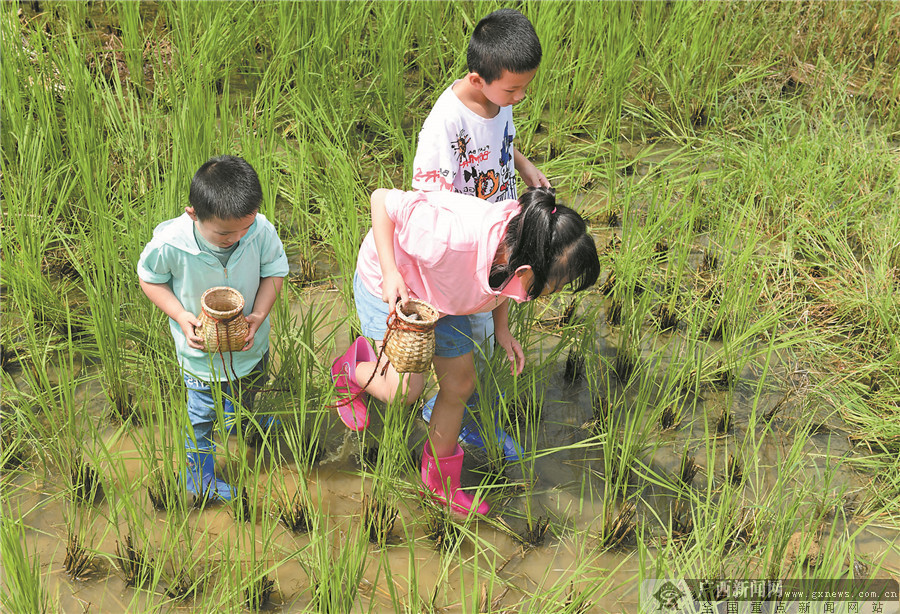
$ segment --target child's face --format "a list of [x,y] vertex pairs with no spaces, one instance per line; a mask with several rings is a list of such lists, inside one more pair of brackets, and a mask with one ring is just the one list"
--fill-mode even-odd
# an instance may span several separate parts
[[[538,296],[541,297],[563,290],[568,283],[560,279],[549,278],[541,292]],[[534,277],[531,267],[526,265],[519,268],[515,274],[520,277],[523,288],[530,288]]]
[[230,219],[210,218],[202,221],[196,216],[193,207],[186,207],[185,210],[194,222],[199,233],[205,240],[219,248],[228,248],[238,242],[247,232],[256,219],[256,212],[242,218]]
[[537,69],[523,73],[514,73],[503,69],[499,78],[488,84],[482,80],[482,92],[488,100],[501,107],[517,104],[523,100],[527,92],[528,86],[536,75]]

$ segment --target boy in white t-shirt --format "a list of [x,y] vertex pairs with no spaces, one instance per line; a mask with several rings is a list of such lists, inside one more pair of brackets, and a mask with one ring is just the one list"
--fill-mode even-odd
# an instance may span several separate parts
[[[528,187],[551,187],[548,180],[513,144],[515,133],[512,117],[512,106],[523,100],[540,64],[542,49],[532,23],[521,13],[513,9],[499,9],[482,18],[476,26],[469,43],[467,53],[468,74],[456,81],[440,95],[419,134],[412,183],[413,189],[426,191],[447,190],[477,197],[492,202],[517,199],[516,170]],[[473,339],[483,355],[477,362],[481,366],[492,351],[493,320],[490,313],[470,315]],[[501,429],[495,426],[495,431],[507,459],[516,460],[522,449]],[[478,423],[466,421],[459,440],[483,447],[484,443]],[[423,418],[429,419],[434,397],[423,407]]]
[[542,55],[541,46],[533,27],[524,15],[513,9],[501,9],[486,16],[477,24],[470,41],[467,53],[468,74],[448,87],[438,99],[420,131],[414,165],[412,188],[425,191],[450,190],[494,202],[517,199],[515,171],[519,173],[528,187],[550,187],[549,181],[527,158],[513,147],[515,132],[512,117],[512,106],[524,99],[528,86],[536,74]]

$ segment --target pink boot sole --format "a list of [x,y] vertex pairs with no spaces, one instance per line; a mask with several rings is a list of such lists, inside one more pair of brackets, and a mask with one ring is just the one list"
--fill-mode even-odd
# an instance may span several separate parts
[[338,414],[343,423],[350,429],[354,431],[360,431],[365,429],[369,423],[367,411],[367,396],[354,378],[357,362],[374,362],[377,358],[372,348],[364,337],[358,337],[344,354],[335,360],[331,369],[332,378],[339,395],[344,398],[338,401]]

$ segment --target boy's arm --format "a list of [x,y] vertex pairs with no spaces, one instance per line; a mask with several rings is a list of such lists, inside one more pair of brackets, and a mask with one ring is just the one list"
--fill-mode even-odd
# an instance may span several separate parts
[[200,325],[199,319],[193,314],[186,310],[167,284],[160,284],[150,283],[140,279],[140,286],[149,299],[169,317],[177,322],[181,328],[186,338],[189,347],[203,350],[203,339],[196,334],[194,328]]
[[397,267],[394,252],[394,246],[395,224],[387,214],[385,200],[389,190],[382,188],[374,191],[371,198],[373,234],[382,272],[382,298],[392,308],[398,299],[405,305],[409,298],[407,287]]
[[524,367],[525,358],[524,353],[519,343],[512,335],[509,329],[508,320],[508,299],[504,299],[499,305],[492,310],[495,340],[505,351],[508,359],[511,363],[511,371],[514,376],[520,375]]
[[254,302],[252,312],[245,317],[249,327],[245,345],[242,351],[247,351],[253,347],[255,338],[255,333],[268,316],[273,305],[283,286],[283,277],[278,277],[274,276],[270,277],[261,278],[258,290]]
[[529,187],[552,187],[546,176],[529,160],[517,149],[514,149],[514,166],[524,182]]

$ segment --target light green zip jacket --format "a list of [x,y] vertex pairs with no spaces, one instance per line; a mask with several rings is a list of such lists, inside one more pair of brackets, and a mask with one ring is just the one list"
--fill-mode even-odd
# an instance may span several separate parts
[[[286,253],[274,227],[262,214],[257,214],[255,221],[230,257],[226,267],[211,253],[201,251],[194,236],[192,219],[186,214],[162,223],[155,228],[153,238],[144,249],[138,262],[137,271],[140,278],[148,283],[168,284],[185,309],[198,316],[201,310],[200,298],[204,291],[213,286],[227,286],[237,289],[245,298],[244,315],[251,313],[261,279],[269,277],[285,277],[289,271]],[[204,381],[224,381],[231,377],[248,375],[269,348],[270,321],[267,317],[256,333],[253,347],[248,351],[224,353],[225,369],[218,354],[210,354],[189,347],[181,328],[176,321],[170,319],[169,324],[175,343],[178,362],[185,371]]]

